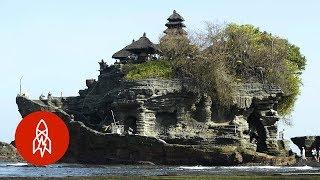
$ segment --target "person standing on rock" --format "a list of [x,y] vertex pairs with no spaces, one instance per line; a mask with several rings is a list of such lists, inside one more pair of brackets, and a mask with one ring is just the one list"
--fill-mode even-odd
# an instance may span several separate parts
[[74,115],[72,113],[70,116],[70,121],[74,121]]
[[279,132],[279,138],[280,140],[284,140],[284,135],[285,129],[283,129],[283,130]]
[[313,148],[311,152],[313,157],[314,157],[314,159],[318,162],[317,152],[316,148]]
[[301,155],[302,160],[306,160],[305,152],[305,148],[303,147],[302,146]]
[[317,162],[319,162],[320,156],[320,147],[318,147],[317,154]]

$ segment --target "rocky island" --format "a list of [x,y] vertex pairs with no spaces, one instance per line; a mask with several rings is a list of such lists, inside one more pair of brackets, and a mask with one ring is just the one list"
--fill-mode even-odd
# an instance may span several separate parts
[[[268,80],[267,73],[269,67],[260,62],[260,67],[247,62],[254,57],[249,51],[242,51],[238,59],[227,58],[233,63],[231,77],[235,79],[224,87],[233,87],[230,96],[228,106],[223,103],[228,101],[218,97],[231,88],[226,88],[222,91],[214,89],[213,93],[209,93],[212,84],[217,87],[224,86],[223,81],[205,83],[208,91],[204,90],[199,82],[204,82],[205,74],[196,79],[193,72],[190,76],[187,71],[196,67],[195,63],[197,56],[204,59],[203,73],[208,68],[220,67],[221,61],[213,66],[204,58],[213,57],[221,46],[211,44],[205,48],[198,48],[194,51],[195,45],[186,40],[187,33],[184,29],[183,17],[175,11],[168,19],[165,32],[159,44],[152,43],[145,34],[137,40],[115,53],[112,57],[118,60],[111,66],[102,60],[100,63],[100,74],[97,79],[86,79],[87,88],[79,91],[79,95],[72,97],[55,97],[49,94],[47,98],[40,96],[39,100],[32,100],[22,94],[18,95],[16,99],[20,114],[24,117],[33,111],[52,111],[64,120],[69,129],[70,135],[70,145],[61,162],[74,163],[109,164],[115,163],[124,164],[145,163],[173,165],[234,165],[248,163],[255,163],[275,165],[286,165],[296,163],[295,157],[288,154],[288,140],[278,139],[277,121],[281,120],[278,111],[285,100],[288,100],[288,91],[278,84]],[[172,49],[168,49],[174,40],[180,41]],[[185,44],[188,49],[182,54],[181,47]],[[208,71],[221,73],[217,78],[223,77],[223,71]],[[188,62],[182,66],[178,58]],[[273,70],[272,75],[278,75],[277,70]],[[261,33],[265,38],[269,38],[268,34]],[[171,53],[178,48],[178,53]]]

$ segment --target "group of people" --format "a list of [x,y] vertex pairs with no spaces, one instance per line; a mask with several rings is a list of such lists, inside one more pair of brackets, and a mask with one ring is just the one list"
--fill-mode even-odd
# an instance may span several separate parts
[[[316,162],[319,162],[320,156],[320,148],[319,146],[318,150],[314,147],[311,151],[312,156]],[[306,160],[306,158],[305,147],[302,147],[301,154],[301,156],[302,160]]]
[[316,148],[313,148],[311,152],[313,157],[314,157],[314,160],[318,162],[319,162],[319,161],[320,151],[319,153],[320,149],[316,150]]

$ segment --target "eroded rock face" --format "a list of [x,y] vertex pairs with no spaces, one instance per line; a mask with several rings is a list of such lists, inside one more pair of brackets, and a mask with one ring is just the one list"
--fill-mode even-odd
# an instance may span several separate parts
[[276,123],[279,119],[278,113],[274,108],[282,94],[282,90],[277,87],[271,85],[256,83],[252,83],[250,84],[244,84],[239,87],[238,96],[236,96],[236,100],[237,107],[241,110],[245,110],[241,113],[243,113],[249,125],[250,133],[250,138],[256,138],[257,142],[257,152],[265,152],[272,155],[279,155],[279,149],[277,139],[278,129]]
[[65,156],[63,162],[99,163],[98,164],[126,163],[133,164],[131,163],[151,162],[155,164],[169,164],[173,165],[184,164],[197,165],[195,164],[212,165],[224,165],[222,164],[233,165],[242,163],[241,155],[237,156],[236,152],[232,151],[226,151],[223,153],[217,148],[198,145],[184,145],[168,144],[160,140],[153,137],[134,135],[128,135],[124,136],[115,134],[105,134],[97,132],[93,132],[85,127],[81,122],[74,122],[69,123],[71,139],[79,139],[79,142],[71,141],[68,152]]
[[[54,112],[64,119],[70,130],[71,139],[68,154],[64,157],[65,161],[100,163],[110,163],[116,161],[150,161],[160,164],[206,164],[217,165],[225,163],[231,165],[243,162],[240,151],[224,152],[218,151],[216,147],[225,147],[230,146],[254,152],[256,151],[276,155],[281,155],[277,139],[277,128],[275,124],[279,118],[274,108],[282,94],[281,89],[268,85],[257,83],[244,84],[238,85],[233,107],[227,110],[212,100],[208,95],[201,93],[191,86],[189,79],[149,79],[133,81],[126,81],[119,67],[114,66],[106,67],[101,72],[97,81],[91,79],[86,82],[88,89],[78,91],[81,96],[71,97],[51,97],[47,99],[31,100],[23,96],[17,96],[19,111],[23,117],[34,111],[43,110]],[[107,127],[115,121],[124,126],[124,135],[111,134]],[[135,135],[125,135],[129,131]]]
[[291,138],[291,140],[294,144],[298,146],[301,151],[303,146],[304,147],[306,152],[306,156],[311,157],[312,157],[311,149],[312,150],[313,148],[317,148],[315,149],[320,150],[320,136],[303,136],[299,137],[295,137]]

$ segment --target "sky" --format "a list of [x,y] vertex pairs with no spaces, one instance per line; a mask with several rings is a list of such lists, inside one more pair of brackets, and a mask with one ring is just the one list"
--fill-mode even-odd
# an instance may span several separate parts
[[285,138],[304,135],[320,135],[319,103],[320,97],[320,53],[319,49],[320,35],[320,15],[319,11],[320,1],[314,0],[305,1],[283,0],[267,0],[263,1],[251,0],[236,1],[232,0],[215,1],[211,0],[125,0],[110,1],[100,0],[57,0],[53,1],[41,0],[20,1],[16,0],[0,0],[0,84],[1,89],[0,98],[0,141],[10,142],[14,138],[15,129],[21,119],[14,99],[19,92],[19,80],[22,76],[22,90],[32,98],[37,99],[42,93],[46,95],[49,91],[58,97],[62,91],[64,96],[78,96],[78,89],[85,89],[85,79],[97,78],[99,66],[97,62],[103,59],[109,63],[114,62],[111,58],[112,54],[130,43],[133,39],[138,39],[145,31],[152,42],[157,42],[162,32],[165,28],[166,19],[175,10],[183,16],[188,30],[196,30],[204,27],[204,22],[233,22],[241,24],[252,24],[276,35],[287,39],[301,48],[301,52],[307,57],[307,67],[302,76],[303,80],[302,91],[291,117],[293,123],[292,127],[283,126],[283,123],[279,123],[281,129],[285,128]]

